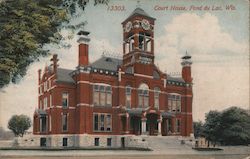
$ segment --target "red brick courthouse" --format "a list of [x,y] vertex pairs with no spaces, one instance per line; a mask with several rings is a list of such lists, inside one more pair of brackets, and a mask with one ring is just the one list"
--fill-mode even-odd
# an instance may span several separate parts
[[168,136],[172,135],[185,136],[189,136],[192,132],[192,97],[191,56],[185,55],[182,59],[182,73],[181,77],[173,77],[161,71],[155,64],[155,57],[154,36],[154,27],[156,19],[150,16],[140,8],[136,8],[133,12],[126,20],[122,22],[123,34],[123,58],[120,59],[104,55],[91,64],[88,57],[92,55],[89,49],[89,44],[90,40],[88,36],[89,32],[81,31],[78,33],[79,39],[79,59],[78,66],[73,70],[59,68],[57,54],[51,60],[52,64],[43,71],[38,70],[39,82],[38,89],[39,93],[38,100],[38,108],[35,110],[33,130],[34,135],[40,136],[40,146],[109,146],[126,145],[126,136],[145,135],[157,135]]

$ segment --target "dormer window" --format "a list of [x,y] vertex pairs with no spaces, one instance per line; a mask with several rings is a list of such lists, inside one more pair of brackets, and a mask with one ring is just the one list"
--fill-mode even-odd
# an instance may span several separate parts
[[112,59],[108,57],[108,59],[107,57],[105,61],[108,62],[112,62]]

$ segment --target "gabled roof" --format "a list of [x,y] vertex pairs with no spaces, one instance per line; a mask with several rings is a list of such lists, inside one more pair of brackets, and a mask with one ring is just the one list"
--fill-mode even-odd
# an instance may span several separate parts
[[57,77],[56,81],[59,82],[63,82],[70,83],[74,84],[75,82],[71,76],[70,74],[73,70],[66,69],[62,68],[57,68]]
[[142,9],[138,7],[130,14],[131,15],[127,18],[126,19],[125,21],[130,18],[137,15],[141,15],[154,20],[156,19],[150,16]]
[[89,65],[93,68],[102,69],[112,71],[117,71],[118,67],[118,66],[122,64],[122,60],[120,59],[115,58],[111,57],[107,57],[103,56],[91,64]]

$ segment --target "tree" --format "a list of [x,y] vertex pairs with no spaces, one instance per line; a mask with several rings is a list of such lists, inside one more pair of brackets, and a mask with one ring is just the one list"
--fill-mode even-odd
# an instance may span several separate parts
[[[41,56],[45,56],[49,55],[48,50],[44,50],[43,46],[50,43],[59,44],[62,39],[61,35],[59,33],[61,28],[67,26],[67,25],[71,16],[75,14],[78,5],[83,11],[89,0],[17,0],[19,1],[11,0],[4,0],[0,2],[0,88],[6,85],[11,81],[15,83],[26,74],[27,68],[31,63],[37,60]],[[95,0],[93,5],[102,4],[107,4],[109,0]],[[77,24],[78,27],[84,25],[83,23],[79,23],[82,25]],[[75,27],[70,26],[73,30]]]
[[212,141],[215,145],[216,143],[216,142],[220,141],[220,137],[221,137],[220,135],[222,130],[221,128],[221,124],[220,120],[221,116],[221,113],[217,111],[210,111],[206,116],[204,127],[204,134],[207,140]]
[[250,116],[246,110],[239,108],[235,107],[231,107],[221,112],[215,111],[210,111],[206,116],[204,127],[204,134],[207,140],[214,142],[214,143],[219,142],[222,144],[227,145],[245,145],[250,144]]
[[199,122],[195,122],[193,123],[194,127],[194,134],[195,138],[202,137],[206,136],[204,134],[204,125],[200,120]]
[[18,136],[23,137],[24,133],[31,127],[31,120],[28,116],[24,115],[13,115],[9,121],[8,124],[8,128],[13,132],[16,137]]
[[250,144],[250,116],[247,112],[246,110],[239,108],[235,107],[231,107],[231,108],[224,110],[221,115],[221,128],[223,131],[221,132],[222,136],[222,140],[223,144],[230,145],[245,145]]

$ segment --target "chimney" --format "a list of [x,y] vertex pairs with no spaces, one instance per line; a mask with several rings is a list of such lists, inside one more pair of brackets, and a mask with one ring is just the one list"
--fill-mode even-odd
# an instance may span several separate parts
[[88,45],[90,40],[89,36],[88,38],[89,32],[85,31],[79,31],[78,34],[79,35],[79,39],[77,41],[79,44],[79,64],[77,65],[81,66],[85,66],[89,64],[89,60],[88,56],[89,52],[88,49],[89,51],[89,45]]
[[182,63],[181,61],[182,69],[182,77],[186,83],[192,83],[191,68],[192,63],[191,58],[191,56],[187,54],[187,53],[186,51],[186,55],[182,57]]
[[57,71],[58,64],[56,63],[59,61],[57,57],[58,55],[57,54],[53,54],[53,56],[50,61],[52,61],[53,65],[53,73],[56,73]]
[[38,72],[38,82],[40,85],[41,77],[41,69],[39,69]]

